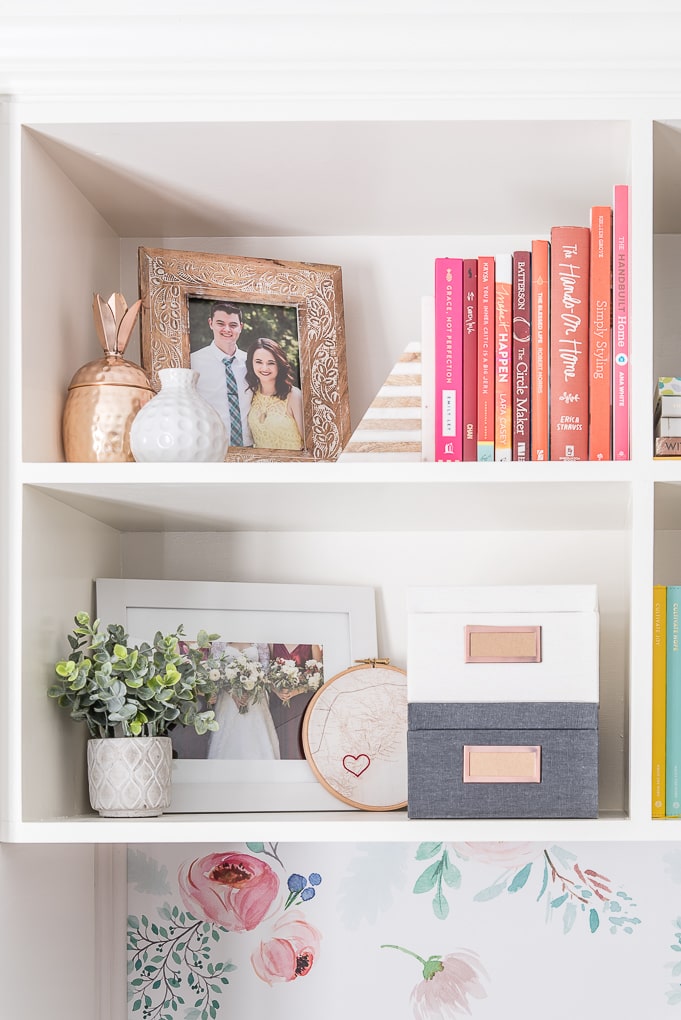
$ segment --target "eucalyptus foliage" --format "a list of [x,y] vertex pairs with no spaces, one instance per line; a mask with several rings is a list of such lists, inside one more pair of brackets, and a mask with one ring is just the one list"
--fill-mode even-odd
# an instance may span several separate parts
[[207,701],[216,694],[215,682],[210,677],[211,661],[209,654],[210,643],[217,636],[201,631],[193,648],[180,640],[184,632],[181,625],[174,634],[167,635],[157,632],[151,645],[130,646],[128,636],[121,625],[111,624],[102,632],[99,619],[91,623],[89,614],[82,612],[75,616],[75,627],[68,639],[71,649],[70,657],[55,664],[58,681],[49,688],[48,695],[69,711],[72,719],[86,722],[91,738],[123,736],[166,736],[176,725],[193,726],[198,734],[219,729],[213,710],[201,710],[200,696]]

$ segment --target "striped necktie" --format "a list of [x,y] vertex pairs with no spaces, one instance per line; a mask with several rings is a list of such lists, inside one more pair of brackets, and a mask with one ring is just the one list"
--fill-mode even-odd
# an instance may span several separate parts
[[242,422],[237,383],[233,370],[232,365],[235,355],[230,358],[226,357],[222,359],[225,366],[225,372],[231,431],[230,438],[230,445],[237,446],[243,446]]

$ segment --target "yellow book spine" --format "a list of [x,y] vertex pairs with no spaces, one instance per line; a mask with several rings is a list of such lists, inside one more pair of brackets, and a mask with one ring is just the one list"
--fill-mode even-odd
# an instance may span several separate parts
[[666,599],[667,592],[666,586],[655,585],[653,589],[653,638],[652,661],[652,817],[664,817],[666,789],[665,779],[666,767]]

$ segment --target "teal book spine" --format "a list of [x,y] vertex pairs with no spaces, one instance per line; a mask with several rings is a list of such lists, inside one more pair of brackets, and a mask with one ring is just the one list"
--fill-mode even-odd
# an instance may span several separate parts
[[667,587],[667,645],[666,668],[666,816],[681,816],[681,586],[675,585]]

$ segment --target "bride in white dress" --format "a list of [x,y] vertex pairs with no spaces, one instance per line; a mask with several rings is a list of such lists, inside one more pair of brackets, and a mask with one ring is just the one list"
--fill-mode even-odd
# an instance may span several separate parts
[[[250,705],[246,713],[240,714],[236,701],[228,691],[220,691],[214,709],[219,729],[211,733],[207,754],[207,759],[271,760],[280,758],[279,742],[266,697]],[[232,658],[242,655],[254,661],[260,661],[265,667],[269,660],[268,644],[228,643],[216,641],[212,646],[212,652]]]

